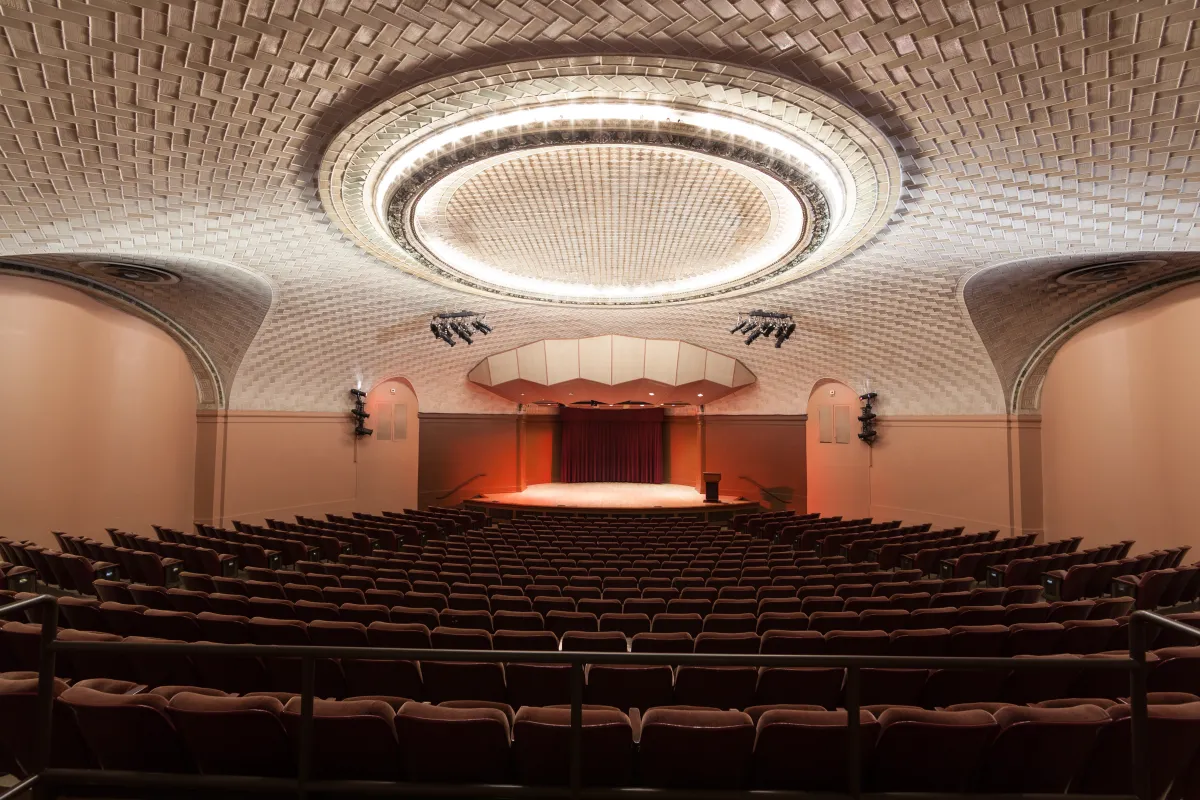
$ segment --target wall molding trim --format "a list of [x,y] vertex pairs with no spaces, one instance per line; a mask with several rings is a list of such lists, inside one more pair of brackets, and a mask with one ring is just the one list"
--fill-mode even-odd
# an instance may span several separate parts
[[1015,426],[1028,427],[1040,426],[1040,415],[1028,415],[988,414],[990,415],[930,416],[909,415],[879,416],[876,421],[877,427],[934,427],[957,428],[1007,428]]
[[516,421],[524,417],[518,414],[454,413],[419,412],[418,417],[419,421],[442,422],[465,421]]
[[703,414],[699,417],[709,423],[727,424],[732,423],[770,423],[793,424],[804,424],[808,418],[808,414],[788,415],[746,415],[724,414]]
[[352,421],[348,412],[307,412],[285,411],[223,410],[201,410],[197,412],[198,424],[208,424],[225,423],[229,424],[248,423],[303,423],[348,424]]

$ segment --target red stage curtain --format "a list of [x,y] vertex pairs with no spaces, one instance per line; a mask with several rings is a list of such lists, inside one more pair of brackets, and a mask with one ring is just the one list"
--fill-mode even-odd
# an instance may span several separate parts
[[560,462],[561,482],[618,482],[663,483],[662,427],[664,414],[661,408],[647,409],[603,410],[566,408],[561,411],[562,426]]

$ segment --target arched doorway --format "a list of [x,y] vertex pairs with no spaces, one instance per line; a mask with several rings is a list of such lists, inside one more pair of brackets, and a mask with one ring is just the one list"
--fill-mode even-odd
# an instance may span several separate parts
[[871,496],[870,485],[870,448],[857,438],[857,417],[859,413],[858,393],[840,381],[826,379],[817,382],[810,394],[806,427],[806,447],[808,486],[808,510],[826,515],[839,515],[845,518],[870,517]]
[[357,509],[366,512],[396,511],[417,506],[417,482],[419,450],[418,406],[416,394],[408,381],[402,378],[391,378],[381,382],[370,390],[366,399],[366,407],[370,417],[365,425],[374,432],[357,441]]

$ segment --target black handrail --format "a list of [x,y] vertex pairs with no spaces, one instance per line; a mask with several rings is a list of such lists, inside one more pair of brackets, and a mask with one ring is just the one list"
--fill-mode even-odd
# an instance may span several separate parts
[[[695,798],[698,792],[652,789],[583,789],[582,784],[582,713],[585,664],[610,664],[801,667],[846,667],[847,775],[851,798],[870,797],[861,793],[861,753],[859,748],[860,670],[866,668],[1053,670],[1127,670],[1131,674],[1132,773],[1137,800],[1151,800],[1150,787],[1146,659],[1147,625],[1154,624],[1200,640],[1200,630],[1146,611],[1137,611],[1130,618],[1130,657],[1113,659],[966,657],[657,653],[443,650],[400,648],[151,642],[79,642],[57,641],[57,598],[45,595],[0,607],[0,616],[39,606],[50,607],[41,617],[38,723],[33,776],[0,795],[0,800],[8,800],[43,779],[47,785],[105,785],[133,787],[233,789],[259,791],[295,791],[302,798],[312,791],[429,796],[528,797],[561,796],[563,789],[490,785],[428,785],[355,781],[310,781],[316,658],[330,658],[456,662],[515,662],[571,665],[570,694],[569,797],[608,800],[629,796],[663,798]],[[58,652],[119,652],[135,654],[162,653],[296,657],[301,659],[301,715],[297,780],[49,769],[55,661]],[[701,792],[711,798],[815,798],[811,792],[759,791]],[[949,797],[927,793],[905,795],[909,798]],[[978,800],[1007,796],[973,795]]]
[[444,494],[436,496],[434,500],[443,500],[453,495],[470,483],[478,478],[485,477],[488,473],[479,473],[463,481]]
[[739,476],[739,479],[748,481],[762,491],[785,506],[791,505],[791,501],[788,501],[776,494],[760,482],[749,476]]

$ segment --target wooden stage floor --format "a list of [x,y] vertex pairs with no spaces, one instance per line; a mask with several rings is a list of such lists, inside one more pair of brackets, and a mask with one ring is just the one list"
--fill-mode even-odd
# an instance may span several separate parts
[[705,503],[703,495],[691,486],[667,484],[611,483],[550,483],[532,485],[520,492],[484,494],[465,502],[467,506],[488,512],[492,516],[500,518],[554,514],[579,514],[613,516],[701,515],[711,519],[726,519],[734,513],[755,508],[758,503],[735,496],[721,496],[719,503]]

